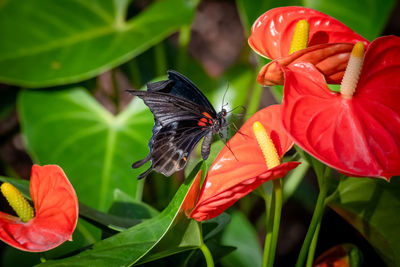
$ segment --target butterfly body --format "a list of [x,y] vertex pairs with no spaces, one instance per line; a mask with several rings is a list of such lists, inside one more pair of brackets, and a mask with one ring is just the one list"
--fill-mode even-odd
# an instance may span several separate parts
[[130,93],[141,98],[150,109],[154,116],[155,123],[152,132],[152,136],[149,142],[150,153],[142,160],[133,163],[132,168],[138,168],[150,160],[152,164],[149,169],[139,175],[138,179],[144,178],[153,170],[168,176],[185,167],[189,156],[191,152],[204,136],[202,147],[202,155],[203,159],[207,159],[209,154],[213,135],[218,133],[222,138],[222,129],[226,128],[227,124],[225,117],[227,111],[223,109],[218,114],[208,100],[194,84],[185,77],[179,73],[174,71],[168,71],[168,80],[147,84],[147,91],[141,91],[131,90]]

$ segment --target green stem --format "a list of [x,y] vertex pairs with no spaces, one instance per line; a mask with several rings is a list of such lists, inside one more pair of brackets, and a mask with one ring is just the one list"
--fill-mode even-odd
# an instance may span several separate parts
[[211,252],[210,251],[207,246],[203,242],[200,247],[201,250],[203,254],[206,261],[207,267],[214,267],[214,263]]
[[266,267],[268,262],[269,253],[271,244],[272,236],[273,216],[272,203],[270,195],[264,193],[263,196],[265,204],[265,214],[266,234],[265,239],[263,256],[262,267]]
[[273,223],[271,241],[267,263],[267,267],[272,267],[274,264],[274,262],[276,251],[278,236],[280,224],[281,213],[282,207],[283,193],[281,179],[278,179],[273,181],[274,188],[273,191],[273,200],[274,198],[273,205],[274,208]]
[[320,221],[317,226],[317,228],[316,228],[311,242],[308,254],[306,263],[306,267],[312,267],[313,262],[315,253],[315,250],[317,245],[318,237],[321,225],[321,221]]
[[253,115],[258,109],[260,101],[262,94],[262,87],[257,83],[256,78],[252,79],[254,80],[253,84],[250,86],[254,87],[252,88],[251,97],[248,104],[247,110],[247,114]]
[[[321,222],[323,213],[325,206],[325,201],[327,194],[327,183],[325,179],[329,174],[330,168],[326,167],[328,171],[325,171],[320,180],[320,190],[314,212],[305,238],[301,249],[295,267],[302,267],[306,258],[309,248],[311,249],[310,245],[315,234],[318,226]],[[312,249],[315,250],[315,247]]]

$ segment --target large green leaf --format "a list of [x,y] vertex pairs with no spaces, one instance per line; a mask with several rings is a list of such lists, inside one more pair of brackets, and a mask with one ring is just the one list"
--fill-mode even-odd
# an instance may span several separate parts
[[242,213],[238,212],[234,212],[232,215],[230,224],[226,228],[223,234],[221,241],[222,245],[237,247],[237,249],[222,259],[224,266],[234,266],[238,267],[257,266],[261,266],[262,260],[262,252],[257,235],[256,231],[246,217]]
[[199,247],[201,243],[201,235],[198,223],[196,221],[188,219],[185,214],[191,206],[185,206],[188,204],[187,200],[192,198],[199,190],[199,179],[193,179],[202,165],[198,164],[184,184],[182,184],[175,196],[164,211],[157,216],[111,237],[94,244],[93,248],[85,251],[77,255],[65,259],[45,262],[39,266],[130,266],[140,261],[143,262],[153,260],[179,252],[194,248]]
[[39,87],[65,84],[83,80],[93,77],[106,70],[125,62],[144,51],[184,25],[189,24],[192,19],[197,1],[175,0],[168,0],[158,1],[133,18],[125,21],[129,0],[100,1],[92,0],[12,0],[0,2],[0,35],[3,39],[0,43],[0,81],[7,83],[31,87]]
[[339,185],[338,190],[333,196],[329,198],[329,206],[344,218],[364,236],[371,244],[386,263],[390,266],[400,266],[400,215],[400,177],[393,177],[390,183],[380,179],[362,178],[348,178],[342,181]]
[[84,90],[79,88],[69,90],[47,91],[24,91],[19,95],[18,106],[24,140],[28,150],[34,161],[39,164],[57,164],[62,167],[76,190],[79,201],[94,208],[105,211],[109,208],[112,202],[114,189],[118,188],[140,200],[143,186],[136,179],[140,171],[131,169],[132,162],[145,156],[148,152],[147,143],[150,137],[153,120],[151,113],[140,100],[134,100],[120,115],[114,116],[106,110]]

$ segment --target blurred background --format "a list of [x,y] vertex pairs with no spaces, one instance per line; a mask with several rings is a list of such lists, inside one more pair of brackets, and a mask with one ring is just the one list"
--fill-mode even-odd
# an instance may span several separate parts
[[[150,1],[146,0],[82,1],[5,1],[0,1],[0,111],[0,176],[29,178],[32,164],[59,164],[64,168],[77,191],[79,200],[92,207],[105,211],[111,207],[113,190],[125,182],[129,183],[128,192],[159,210],[165,208],[184,178],[184,172],[176,173],[170,180],[154,173],[143,182],[136,183],[137,173],[129,168],[131,163],[144,157],[148,153],[147,143],[151,135],[152,115],[140,102],[132,103],[132,98],[124,90],[143,88],[146,83],[165,75],[168,69],[177,70],[192,80],[208,97],[216,109],[220,109],[222,96],[227,88],[228,110],[242,104],[246,109],[244,116],[234,119],[238,125],[260,108],[280,102],[282,88],[263,88],[256,83],[257,72],[266,61],[251,51],[247,43],[251,25],[256,18],[271,8],[289,5],[301,5],[319,10],[338,19],[371,41],[381,35],[400,35],[400,3],[394,0],[347,1],[341,0],[230,1],[224,0],[185,1],[181,0]],[[260,266],[265,233],[264,202],[257,195],[249,195],[227,211],[232,215],[231,222],[218,237],[220,243],[239,247],[236,251],[218,259],[218,266]],[[277,266],[293,266],[307,230],[318,191],[314,174],[310,171],[286,201],[283,210],[278,246]],[[373,247],[350,225],[332,210],[327,209],[322,225],[316,255],[338,244],[351,243],[357,246],[364,256],[366,266],[386,266]],[[33,262],[39,263],[39,255],[19,252],[0,242],[1,266],[31,266]],[[99,177],[110,180],[110,190],[105,192],[96,187]],[[120,116],[118,125],[107,122],[113,117],[109,113]],[[1,198],[1,210],[12,213],[5,201]],[[174,266],[174,258],[161,261],[166,266]],[[204,264],[200,256],[190,264],[197,266]],[[110,140],[111,124],[116,134],[115,140]],[[219,142],[212,147],[215,154],[221,146]],[[106,118],[100,126],[98,118]],[[72,135],[68,142],[63,141]]]

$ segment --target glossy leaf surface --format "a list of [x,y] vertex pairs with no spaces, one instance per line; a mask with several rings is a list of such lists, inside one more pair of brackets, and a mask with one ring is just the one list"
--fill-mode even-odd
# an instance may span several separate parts
[[111,206],[114,189],[118,188],[140,200],[143,185],[135,179],[140,172],[130,169],[134,158],[139,158],[148,153],[147,141],[150,136],[153,123],[152,115],[139,100],[132,101],[128,107],[115,117],[106,110],[84,90],[79,88],[69,90],[49,91],[25,91],[20,94],[18,102],[23,134],[26,145],[34,161],[43,164],[56,163],[63,167],[68,174],[81,202],[94,208],[105,211]]
[[3,40],[0,44],[0,82],[30,87],[42,87],[76,82],[93,77],[134,57],[158,42],[182,26],[190,23],[194,14],[195,2],[176,0],[159,1],[149,7],[143,12],[129,20],[125,19],[130,1],[126,0],[111,1],[45,0],[4,1],[0,7],[0,34]]

